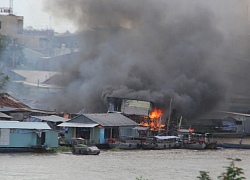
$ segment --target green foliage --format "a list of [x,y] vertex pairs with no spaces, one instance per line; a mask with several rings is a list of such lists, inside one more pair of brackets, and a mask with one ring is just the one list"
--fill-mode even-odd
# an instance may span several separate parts
[[49,153],[65,152],[67,152],[71,151],[71,147],[65,146],[60,146],[56,148],[52,148],[47,151]]
[[141,175],[138,179],[138,177],[136,177],[136,180],[150,180],[148,179],[144,179]]
[[109,150],[111,151],[121,151],[122,149],[115,147],[117,148],[113,148]]
[[[243,173],[244,175],[243,169],[236,166],[235,167],[235,162],[237,161],[241,161],[241,159],[236,159],[238,158],[232,159],[233,158],[228,158],[228,160],[231,160],[230,165],[225,167],[226,168],[226,172],[221,173],[221,175],[217,177],[219,178],[217,179],[226,180],[242,180],[247,178],[241,176]],[[204,171],[200,171],[200,176],[197,177],[198,179],[203,180],[211,180],[210,176],[209,178],[208,172]]]
[[200,176],[197,177],[198,179],[203,180],[211,180],[211,179],[208,174],[209,172],[204,171],[200,171]]
[[244,177],[238,177],[245,173],[243,171],[243,169],[241,168],[237,168],[239,167],[235,166],[235,162],[237,161],[241,161],[241,159],[237,159],[237,158],[235,159],[229,158],[227,159],[231,160],[231,162],[229,166],[225,167],[226,168],[226,172],[224,172],[219,176],[218,177],[219,179],[226,180],[238,180],[247,179]]
[[9,76],[8,76],[2,72],[2,69],[0,69],[0,89],[3,88],[7,81],[8,83],[9,80]]

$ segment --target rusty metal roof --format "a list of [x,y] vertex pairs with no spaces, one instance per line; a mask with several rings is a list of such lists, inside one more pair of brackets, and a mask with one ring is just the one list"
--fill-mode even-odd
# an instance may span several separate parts
[[24,104],[13,97],[7,93],[0,93],[0,106],[3,106],[15,108],[30,108],[30,107]]
[[54,115],[49,115],[51,116],[31,116],[30,120],[32,117],[34,121],[38,120],[39,121],[43,121],[58,122],[65,122],[71,120],[69,119]]

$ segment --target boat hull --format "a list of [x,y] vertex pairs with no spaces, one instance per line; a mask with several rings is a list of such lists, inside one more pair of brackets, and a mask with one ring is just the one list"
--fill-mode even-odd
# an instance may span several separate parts
[[250,145],[244,144],[236,144],[224,143],[219,146],[225,148],[242,149],[250,149]]
[[215,141],[214,143],[206,143],[206,145],[205,149],[215,149],[219,146],[218,145]]
[[181,148],[182,144],[181,146],[181,143],[175,142],[177,143],[142,143],[141,147],[143,148],[141,149],[148,149],[152,150],[163,149],[176,149]]
[[74,154],[89,155],[99,155],[100,153],[100,149],[99,149],[95,146],[91,146],[89,147],[75,147],[72,149],[72,153]]
[[197,150],[201,150],[205,149],[206,145],[205,143],[200,143],[202,144],[198,143],[184,143],[184,148],[189,149]]

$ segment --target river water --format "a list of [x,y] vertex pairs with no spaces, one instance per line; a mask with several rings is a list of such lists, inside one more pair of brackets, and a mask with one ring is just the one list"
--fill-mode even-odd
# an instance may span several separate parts
[[69,152],[64,153],[50,154],[18,153],[0,154],[0,180],[68,180],[72,179],[77,180],[134,180],[142,176],[143,179],[164,180],[194,180],[199,175],[199,171],[208,171],[212,179],[217,179],[217,177],[224,170],[223,166],[227,166],[231,162],[226,158],[239,158],[243,160],[235,163],[237,166],[243,168],[245,173],[244,176],[248,179],[250,179],[250,150],[237,150],[233,149],[211,150],[200,150],[174,149],[170,149],[166,150],[128,150],[118,151],[102,150],[99,155],[74,155]]

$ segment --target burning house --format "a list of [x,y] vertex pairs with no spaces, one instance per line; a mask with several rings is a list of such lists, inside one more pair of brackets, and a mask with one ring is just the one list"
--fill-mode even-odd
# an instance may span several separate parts
[[[138,132],[142,135],[146,135],[150,134],[152,135],[165,131],[165,123],[163,120],[163,113],[161,109],[156,108],[153,102],[149,101],[136,99],[122,98],[112,97],[108,97],[108,101],[109,107],[108,112],[111,113],[116,112],[121,113],[127,117],[131,119],[137,123],[144,128],[137,128]],[[145,132],[145,127],[146,127],[149,132]]]
[[[61,62],[60,71],[69,74],[69,80],[65,85],[65,91],[43,98],[52,106],[65,112],[77,112],[84,108],[86,112],[95,113],[101,113],[106,112],[106,97],[109,96],[109,112],[119,112],[155,132],[162,128],[166,123],[167,118],[172,120],[176,126],[178,118],[168,118],[168,99],[173,98],[174,107],[183,115],[184,119],[193,119],[213,110],[222,102],[227,101],[227,94],[240,94],[249,95],[249,89],[248,84],[243,77],[248,77],[249,57],[249,49],[245,46],[248,35],[243,32],[245,25],[245,10],[245,3],[236,1],[227,3],[231,7],[221,13],[217,7],[224,7],[224,3],[197,2],[157,1],[146,0],[140,1],[120,1],[106,0],[104,4],[96,0],[88,1],[79,1],[69,4],[70,8],[63,6],[65,1],[54,0],[47,3],[47,10],[62,17],[61,11],[67,14],[66,19],[75,22],[79,31],[77,38],[79,42],[79,53],[75,53],[73,58],[69,58],[66,64]],[[147,99],[158,104],[162,109],[154,110],[152,102],[135,99]],[[229,19],[238,17],[237,26],[231,26]],[[114,98],[114,97],[128,97],[132,99]],[[154,116],[151,112],[156,112]],[[54,9],[56,6],[61,8]]]

